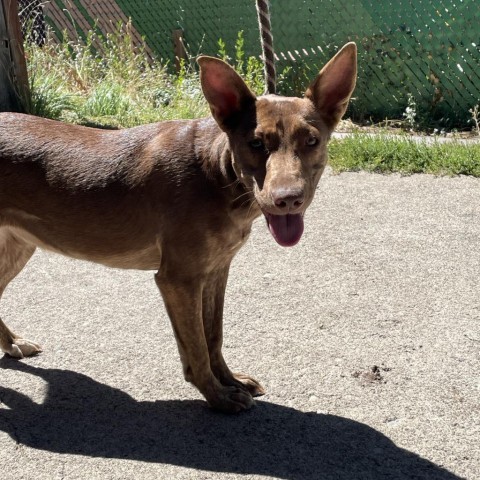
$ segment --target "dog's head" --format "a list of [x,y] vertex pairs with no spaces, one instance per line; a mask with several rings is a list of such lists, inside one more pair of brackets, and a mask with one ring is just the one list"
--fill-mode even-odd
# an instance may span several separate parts
[[255,199],[264,214],[273,237],[281,246],[292,246],[298,242],[303,232],[303,215],[313,199],[314,193],[327,161],[327,143],[333,130],[345,112],[356,81],[356,47],[354,43],[348,43],[326,64],[301,98],[266,95],[257,98],[234,69],[221,60],[210,57],[199,57],[198,62],[201,69],[201,84],[213,116],[220,127],[229,137],[233,167],[239,180]]

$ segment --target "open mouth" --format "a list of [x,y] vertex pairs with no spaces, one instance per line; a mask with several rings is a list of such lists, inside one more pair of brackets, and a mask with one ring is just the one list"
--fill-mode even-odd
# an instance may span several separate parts
[[303,233],[304,229],[303,214],[300,213],[296,214],[276,215],[267,213],[264,212],[269,230],[276,241],[280,245],[286,247],[294,246],[298,243]]

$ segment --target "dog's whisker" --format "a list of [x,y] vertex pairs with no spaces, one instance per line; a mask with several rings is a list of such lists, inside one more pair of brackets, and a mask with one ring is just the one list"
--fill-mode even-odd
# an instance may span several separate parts
[[248,205],[248,202],[252,202],[252,200],[250,199],[248,199],[243,202],[242,203],[240,206],[240,208],[243,208],[244,205]]
[[253,192],[253,190],[249,190],[251,191],[246,192],[243,194],[239,196],[234,200],[237,201],[242,197],[246,195],[249,195],[248,198],[242,202],[241,206],[242,206],[247,202],[250,200],[254,201],[254,197],[250,196]]
[[237,202],[238,200],[246,195],[252,194],[251,193],[251,191],[246,191],[248,192],[245,192],[234,199],[234,202]]
[[[240,208],[244,208],[242,207],[247,204],[248,205],[247,216],[247,217],[250,216],[252,209],[256,203],[255,199],[248,199],[242,203],[240,207]],[[248,202],[250,202],[249,206],[248,203]]]
[[251,211],[255,204],[256,203],[254,199],[253,198],[249,208],[247,215],[248,216],[250,215]]
[[235,180],[229,184],[226,185],[222,187],[224,189],[229,188],[236,185],[240,184],[240,180],[238,179]]

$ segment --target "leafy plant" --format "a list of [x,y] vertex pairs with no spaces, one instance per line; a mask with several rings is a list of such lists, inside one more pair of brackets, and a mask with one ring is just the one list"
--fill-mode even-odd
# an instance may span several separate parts
[[476,132],[479,137],[480,135],[480,105],[476,104],[473,108],[468,111],[471,115],[471,120],[474,124],[474,127]]
[[407,99],[407,106],[403,114],[403,116],[410,130],[414,130],[416,125],[417,109],[417,105],[415,99],[412,94],[409,93]]
[[53,74],[37,77],[30,77],[30,89],[31,91],[30,112],[35,115],[53,119],[60,119],[63,112],[74,109],[73,97],[69,92],[65,90],[58,78]]
[[118,116],[121,117],[127,113],[131,107],[131,100],[125,93],[121,85],[114,83],[100,83],[96,88],[92,90],[89,96],[83,104],[81,112],[83,116],[98,117]]
[[235,70],[242,76],[251,90],[258,95],[262,94],[265,90],[265,81],[264,77],[263,64],[260,58],[253,56],[246,57],[244,46],[245,46],[243,31],[239,31],[234,46],[234,60],[227,54],[227,44],[221,39],[218,40],[218,57],[234,66]]

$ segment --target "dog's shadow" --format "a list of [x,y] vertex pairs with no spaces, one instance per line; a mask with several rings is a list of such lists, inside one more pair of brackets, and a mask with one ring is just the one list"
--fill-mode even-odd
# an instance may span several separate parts
[[201,401],[172,401],[140,402],[119,390],[97,382],[87,376],[66,370],[43,369],[4,357],[0,362],[0,368],[17,370],[41,377],[49,384],[45,402],[39,405],[23,394],[0,386],[0,401],[8,407],[0,410],[0,429],[8,433],[15,441],[37,449],[97,457],[129,459],[177,465],[211,471],[262,475],[287,479],[375,479],[382,478],[399,479],[412,478],[459,479],[455,475],[412,453],[395,446],[387,437],[370,427],[352,420],[336,416],[302,412],[282,406],[260,401],[251,411],[235,416],[227,416],[213,412]]

